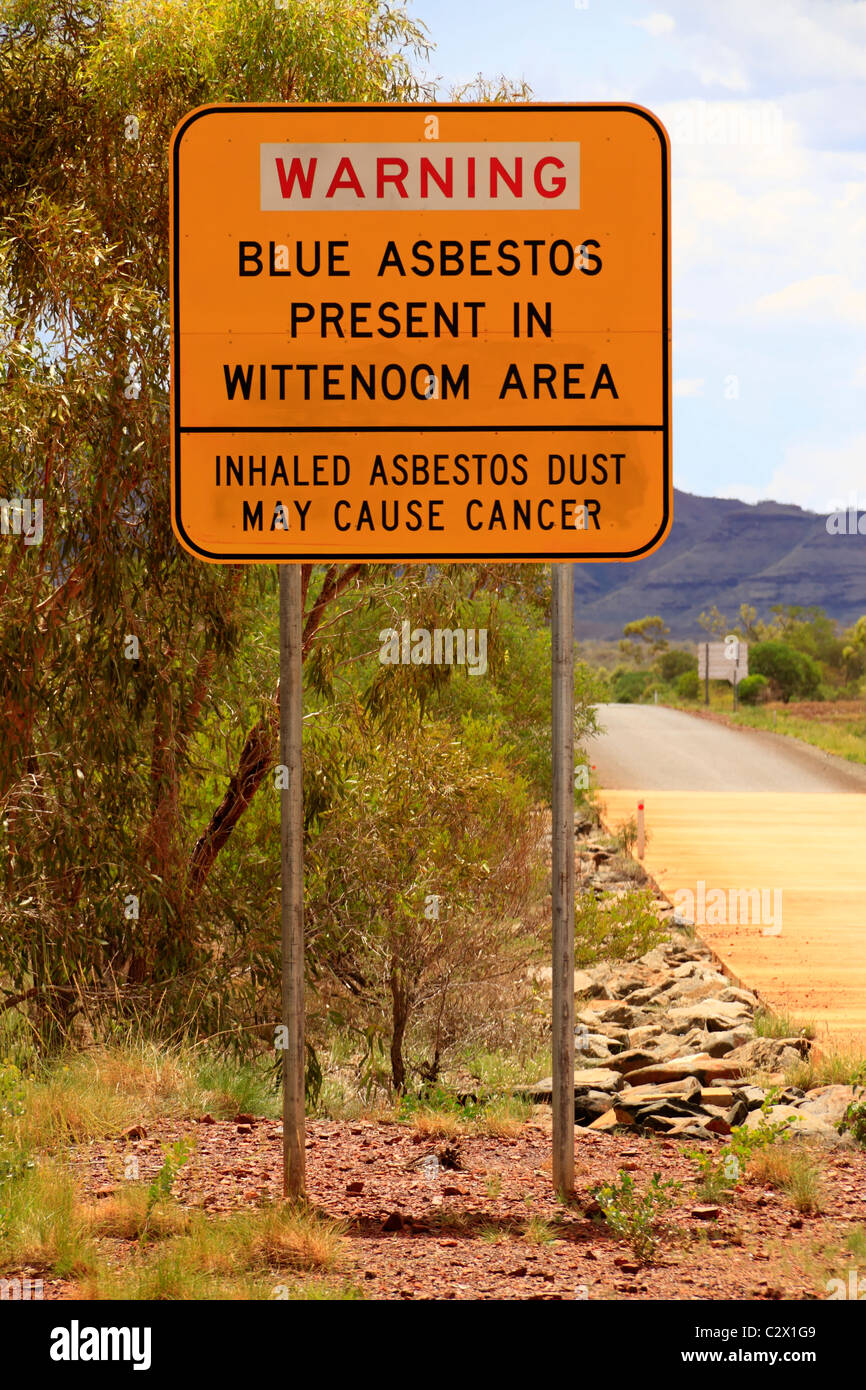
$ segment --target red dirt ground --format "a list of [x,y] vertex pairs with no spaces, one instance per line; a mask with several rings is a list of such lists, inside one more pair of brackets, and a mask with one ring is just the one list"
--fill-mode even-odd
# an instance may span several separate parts
[[[390,1121],[311,1122],[308,1127],[307,1162],[308,1194],[315,1207],[347,1223],[344,1263],[335,1280],[351,1280],[373,1299],[667,1299],[682,1300],[827,1298],[826,1281],[857,1265],[844,1240],[866,1217],[866,1152],[820,1151],[825,1199],[824,1215],[801,1216],[788,1196],[745,1179],[715,1218],[695,1213],[701,1204],[694,1194],[694,1168],[682,1144],[649,1135],[577,1133],[577,1198],[569,1208],[558,1204],[551,1193],[549,1115],[543,1110],[512,1139],[468,1134],[462,1141],[462,1169],[445,1170],[432,1182],[410,1165],[441,1147],[442,1142]],[[247,1128],[234,1122],[162,1123],[135,1145],[144,1182],[162,1165],[160,1144],[193,1134],[195,1155],[177,1178],[174,1193],[183,1206],[206,1209],[214,1217],[279,1199],[281,1167],[280,1125],[260,1119]],[[641,1188],[655,1173],[684,1182],[652,1265],[640,1266],[627,1245],[614,1237],[600,1218],[590,1219],[592,1185],[613,1178],[622,1166]],[[118,1187],[111,1176],[129,1143],[97,1143],[73,1152],[72,1160],[88,1194],[98,1200]],[[533,1216],[557,1224],[554,1241],[534,1244],[522,1235]],[[80,1292],[71,1284],[45,1280],[45,1298],[75,1298]],[[118,1240],[116,1256],[122,1264],[126,1246]]]

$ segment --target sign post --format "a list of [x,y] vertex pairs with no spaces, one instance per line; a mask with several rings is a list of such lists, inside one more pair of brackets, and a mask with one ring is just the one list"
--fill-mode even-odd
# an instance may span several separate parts
[[553,565],[554,1183],[570,1191],[573,1171],[573,563],[638,559],[662,545],[672,522],[670,427],[669,142],[653,113],[627,105],[209,105],[188,113],[175,130],[171,146],[172,524],[180,545],[205,562],[280,564],[281,757],[289,772],[281,803],[285,1174],[288,1195],[303,1191],[303,964],[299,563],[534,561]]
[[553,1183],[556,1193],[570,1195],[574,1185],[574,901],[575,879],[574,848],[574,661],[573,580],[571,565],[557,564],[552,567],[552,909],[552,1035]]
[[738,696],[738,683],[748,675],[748,644],[732,634],[722,641],[699,644],[698,651],[698,676],[705,681],[705,703],[709,705],[709,679],[730,681],[733,687],[733,709],[737,710]]
[[300,565],[279,566],[280,701],[280,761],[286,770],[280,804],[281,895],[281,978],[284,1196],[293,1200],[303,1195],[305,1183],[305,1088],[303,864],[302,697],[302,606]]

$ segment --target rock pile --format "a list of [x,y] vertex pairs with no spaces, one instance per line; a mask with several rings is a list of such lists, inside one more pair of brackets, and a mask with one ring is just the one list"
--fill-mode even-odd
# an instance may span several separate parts
[[[596,1131],[628,1126],[698,1141],[729,1134],[734,1125],[761,1123],[760,1109],[771,1087],[779,1089],[767,1120],[789,1119],[793,1131],[837,1145],[850,1142],[834,1128],[851,1101],[866,1096],[864,1087],[826,1086],[807,1091],[785,1084],[785,1070],[811,1053],[807,1037],[772,1038],[755,1036],[754,1018],[761,1004],[756,993],[734,986],[717,966],[707,946],[682,931],[668,904],[659,900],[656,908],[673,928],[669,938],[634,962],[606,962],[575,974],[576,1021],[574,1094],[576,1123]],[[539,1104],[551,1101],[551,1077],[519,1092]],[[598,859],[589,847],[593,865],[602,871],[605,890],[619,886],[603,855]],[[535,978],[544,983],[550,971],[540,971]]]

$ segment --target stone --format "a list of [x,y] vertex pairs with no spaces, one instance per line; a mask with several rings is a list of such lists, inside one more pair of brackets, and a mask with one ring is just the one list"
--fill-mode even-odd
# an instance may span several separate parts
[[619,1125],[630,1126],[634,1124],[634,1120],[630,1113],[619,1106],[615,1105],[591,1123],[588,1128],[595,1131],[604,1131],[613,1129]]
[[717,1220],[721,1213],[720,1207],[716,1205],[704,1204],[692,1208],[691,1212],[691,1216],[697,1220],[710,1221]]
[[716,1106],[727,1109],[732,1105],[734,1098],[734,1090],[721,1086],[701,1088],[700,1099],[702,1105]]
[[598,1014],[589,1009],[578,1011],[576,1018],[577,1025],[583,1024],[592,1032],[621,1043],[623,1047],[628,1046],[629,1030],[621,1026],[600,1020]]
[[675,1003],[679,1001],[683,1006],[688,1003],[697,1003],[717,997],[718,980],[705,981],[693,979],[685,979],[665,990],[663,1000],[666,1005]]
[[787,1066],[795,1064],[809,1055],[811,1048],[809,1040],[801,1038],[775,1039],[758,1037],[734,1049],[727,1057],[727,1061],[739,1063],[744,1073],[755,1071],[783,1071]]
[[653,948],[638,959],[640,964],[655,970],[664,970],[668,967],[667,950],[666,943]]
[[842,1119],[848,1107],[852,1102],[866,1100],[866,1088],[860,1086],[836,1084],[814,1088],[806,1093],[805,1099],[798,1104],[798,1113],[809,1115],[821,1120],[828,1124],[835,1125]]
[[610,1059],[610,1067],[622,1075],[626,1075],[633,1071],[654,1063],[657,1059],[656,1055],[652,1052],[637,1048],[633,1048],[619,1053]]
[[671,1032],[684,1032],[694,1025],[699,1025],[709,1032],[722,1032],[740,1025],[749,1014],[745,1006],[739,1003],[726,1003],[716,998],[709,998],[698,1002],[671,1009],[668,1015],[668,1025]]
[[[801,1137],[819,1141],[828,1147],[851,1147],[853,1142],[849,1137],[840,1135],[832,1125],[814,1115],[802,1112],[798,1107],[791,1105],[774,1105],[769,1110],[766,1121],[771,1124],[785,1120],[789,1121],[788,1134],[792,1137]],[[753,1130],[761,1125],[763,1118],[762,1111],[754,1110],[748,1116],[745,1123],[748,1130]]]
[[651,985],[635,989],[628,996],[628,1000],[629,1004],[635,1007],[641,1007],[652,1004],[661,998],[660,990],[658,985]]
[[[585,1011],[594,1015],[594,1020],[604,1023],[610,1023],[617,1024],[625,1028],[635,1027],[642,1023],[647,1021],[640,1011],[626,1003],[618,1001],[607,1002],[591,1001],[602,1006]],[[580,1021],[587,1021],[582,1013]]]
[[726,1136],[730,1134],[732,1128],[726,1116],[720,1112],[715,1113],[711,1113],[709,1118],[703,1121],[705,1127],[709,1132]]
[[698,1032],[695,1038],[696,1050],[702,1050],[707,1052],[713,1057],[720,1057],[728,1054],[738,1047],[751,1040],[753,1033],[752,1025],[744,1024],[735,1028],[718,1032]]
[[609,1061],[613,1054],[613,1050],[617,1049],[619,1045],[602,1035],[585,1033],[582,1035],[578,1028],[575,1032],[575,1056],[582,1059],[587,1058],[593,1060],[605,1062]]
[[576,1094],[574,1105],[575,1123],[587,1125],[608,1111],[614,1104],[613,1095],[600,1091],[588,1091],[582,1094]]
[[749,1110],[759,1108],[763,1103],[766,1097],[766,1092],[763,1088],[752,1085],[744,1085],[739,1088],[739,1094],[746,1100]]
[[704,1084],[709,1085],[716,1081],[738,1078],[741,1074],[741,1068],[727,1059],[712,1059],[705,1052],[677,1058],[640,1069],[630,1074],[631,1084],[662,1084],[687,1077],[694,1077]]
[[[589,972],[581,970],[574,970],[574,995],[583,995],[589,997],[594,997],[601,994],[603,987]],[[552,966],[539,966],[530,972],[532,979],[539,985],[546,988],[548,993],[552,993]]]
[[628,1085],[619,1092],[616,1098],[616,1104],[637,1109],[654,1102],[660,1104],[670,1101],[692,1103],[699,1101],[701,1090],[700,1082],[696,1078],[688,1077],[672,1081],[665,1085]]
[[644,973],[635,970],[625,973],[620,973],[607,982],[612,998],[620,1000],[631,996],[634,991],[641,991],[646,987],[647,983]]
[[[621,1084],[622,1077],[616,1071],[600,1068],[590,1068],[574,1071],[574,1085],[575,1095],[593,1091],[607,1092],[616,1090]],[[516,1094],[535,1100],[543,1098],[548,1100],[552,1098],[553,1081],[552,1077],[541,1080],[528,1088],[519,1088]]]
[[759,999],[753,992],[729,985],[718,996],[722,1002],[740,1002],[753,1012],[759,1007]]
[[628,1031],[628,1048],[639,1048],[663,1035],[663,1029],[659,1023],[637,1027]]
[[[709,1143],[713,1138],[703,1123],[698,1119],[683,1117],[678,1119],[671,1119],[666,1121],[666,1126],[663,1131],[668,1138],[678,1138],[695,1139]],[[659,1117],[660,1121],[665,1122],[665,1117]]]

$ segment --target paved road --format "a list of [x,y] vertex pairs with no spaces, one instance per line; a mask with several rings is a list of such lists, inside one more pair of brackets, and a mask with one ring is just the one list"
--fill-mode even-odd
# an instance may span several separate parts
[[[606,824],[612,830],[635,815],[638,800],[644,801],[647,833],[646,868],[667,897],[682,906],[684,892],[699,936],[711,945],[734,976],[758,991],[770,1006],[817,1025],[819,1043],[866,1046],[866,771],[779,735],[739,730],[662,707],[609,705],[599,711],[605,734],[588,744]],[[742,894],[750,895],[751,906],[744,912]]]
[[586,743],[591,762],[595,765],[597,785],[607,788],[684,791],[807,793],[820,792],[866,793],[866,766],[852,764],[780,734],[731,728],[718,722],[661,706],[609,704],[599,706],[599,722],[606,732]]

